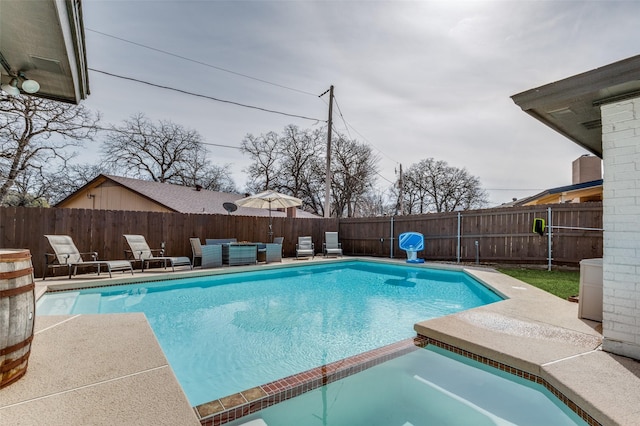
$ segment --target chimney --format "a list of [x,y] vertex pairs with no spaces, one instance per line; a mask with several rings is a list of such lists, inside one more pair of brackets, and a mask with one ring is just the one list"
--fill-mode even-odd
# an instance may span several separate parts
[[601,158],[592,155],[586,154],[573,161],[572,166],[572,184],[577,184],[602,179],[602,173]]
[[295,218],[297,213],[297,208],[295,207],[288,207],[286,210],[286,217],[289,218]]

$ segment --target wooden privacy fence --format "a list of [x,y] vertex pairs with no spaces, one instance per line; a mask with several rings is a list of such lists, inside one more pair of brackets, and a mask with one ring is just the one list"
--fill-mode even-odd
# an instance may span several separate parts
[[[284,256],[295,256],[295,245],[298,236],[312,236],[317,252],[321,251],[325,231],[338,231],[344,254],[404,258],[406,254],[397,247],[397,235],[408,231],[421,232],[425,237],[425,250],[418,256],[433,261],[500,263],[546,264],[548,252],[547,239],[532,232],[533,218],[547,219],[547,207],[552,209],[552,226],[587,228],[602,228],[602,203],[574,204],[490,209],[460,212],[388,217],[336,219],[273,218],[273,235],[284,237]],[[0,248],[22,248],[31,250],[36,276],[42,277],[44,253],[51,251],[44,234],[59,234],[70,235],[81,252],[97,251],[101,260],[123,259],[125,247],[124,234],[143,234],[152,248],[158,248],[165,241],[168,256],[191,256],[190,237],[199,237],[203,243],[206,238],[235,238],[239,241],[267,241],[269,218],[243,216],[46,208],[0,207]],[[566,229],[554,229],[552,243],[554,265],[577,265],[581,259],[602,257],[602,232]]]
[[[5,207],[0,209],[0,248],[27,248],[31,251],[35,275],[42,277],[44,254],[52,251],[43,235],[50,234],[70,235],[80,252],[98,252],[99,260],[110,260],[123,259],[126,246],[123,234],[143,234],[151,248],[159,248],[164,241],[168,256],[192,256],[189,237],[199,237],[203,243],[206,238],[235,238],[239,241],[267,241],[269,217],[253,217],[230,215],[216,215],[77,209]],[[316,249],[320,250],[325,231],[338,231],[338,219],[306,219],[273,217],[273,236],[285,236],[283,247],[285,256],[295,256],[295,244],[299,235],[310,235],[316,243]]]
[[[546,264],[548,255],[548,237],[532,233],[533,218],[542,218],[547,221],[548,207],[552,209],[552,226],[571,228],[602,228],[602,203],[579,203],[573,204],[557,204],[540,206],[499,208],[460,212],[372,218],[341,219],[339,229],[344,252],[354,255],[365,255],[403,258],[406,254],[398,248],[397,238],[401,233],[411,231],[422,233],[425,237],[425,250],[417,255],[428,260],[435,261],[498,263]],[[602,257],[603,245],[602,231],[571,229],[554,229],[552,235],[552,257],[554,265],[568,265],[577,266],[582,259]]]

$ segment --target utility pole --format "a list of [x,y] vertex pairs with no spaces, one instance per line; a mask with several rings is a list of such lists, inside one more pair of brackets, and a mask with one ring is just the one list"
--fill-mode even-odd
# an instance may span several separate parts
[[[331,84],[329,91],[329,104],[327,138],[326,170],[325,195],[324,218],[330,218],[331,191],[331,180],[332,176],[331,171],[331,151],[332,129],[332,109],[334,93],[334,86]],[[326,91],[319,96],[323,96],[326,92]]]

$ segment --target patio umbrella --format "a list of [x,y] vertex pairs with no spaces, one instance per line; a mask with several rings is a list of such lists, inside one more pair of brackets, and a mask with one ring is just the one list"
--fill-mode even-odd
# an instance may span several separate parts
[[264,209],[265,208],[269,209],[269,241],[273,239],[271,208],[282,208],[295,207],[302,204],[302,200],[295,197],[284,194],[272,190],[268,190],[254,195],[252,195],[236,201],[235,204],[243,207],[260,208]]

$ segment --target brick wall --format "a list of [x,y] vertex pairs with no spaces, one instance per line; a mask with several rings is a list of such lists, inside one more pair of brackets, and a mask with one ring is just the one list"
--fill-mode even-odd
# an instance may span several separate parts
[[635,358],[640,360],[640,97],[601,106],[604,176],[603,224],[604,229],[603,296],[603,329],[604,339],[603,348],[607,351]]

